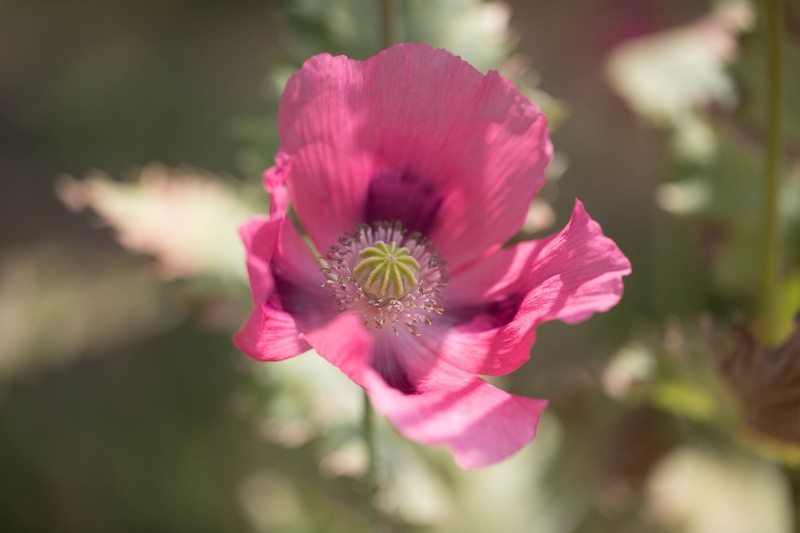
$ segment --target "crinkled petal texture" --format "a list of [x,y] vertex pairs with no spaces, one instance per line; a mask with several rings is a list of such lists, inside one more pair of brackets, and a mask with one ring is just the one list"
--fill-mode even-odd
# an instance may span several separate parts
[[623,291],[622,278],[631,272],[630,262],[611,239],[604,236],[598,223],[590,218],[581,201],[576,201],[571,220],[560,233],[541,240],[524,242],[502,250],[453,274],[448,287],[444,305],[448,312],[441,332],[440,356],[464,371],[487,375],[501,375],[514,371],[527,360],[535,337],[534,327],[552,319],[576,324],[595,313],[607,311],[619,302]]
[[[251,316],[234,340],[242,351],[260,361],[279,361],[313,348],[367,391],[373,404],[403,435],[421,443],[446,445],[462,468],[479,468],[504,459],[532,440],[546,402],[509,394],[485,382],[479,375],[503,375],[527,361],[537,325],[550,319],[574,323],[615,305],[622,295],[622,277],[631,271],[628,260],[577,202],[570,223],[556,236],[499,249],[522,225],[529,202],[541,185],[552,152],[543,115],[508,82],[491,71],[486,77],[452,54],[420,44],[397,45],[363,62],[325,55],[313,57],[289,81],[281,105],[279,121],[281,149],[263,180],[272,197],[269,218],[258,218],[242,228],[254,305]],[[290,201],[316,249],[324,251],[360,223],[398,219],[407,229],[422,231],[448,263],[450,281],[438,300],[445,312],[430,325],[420,325],[418,337],[401,327],[376,329],[348,311],[337,315],[333,297],[321,286],[326,276],[286,215]]]
[[[368,333],[353,315],[343,315],[324,327],[302,336],[323,357],[346,373],[352,380],[366,389],[372,403],[404,436],[422,443],[445,445],[453,454],[458,465],[468,469],[486,466],[497,462],[516,452],[535,437],[538,422],[547,402],[513,395],[500,390],[475,376],[435,361],[436,353],[430,353],[425,345],[411,341],[408,334],[402,333],[398,344]],[[380,358],[396,358],[399,354],[404,359],[402,373],[426,372],[425,376],[412,376],[416,382],[414,391],[404,391],[390,385],[374,366]],[[390,353],[400,347],[402,354]]]
[[333,315],[334,309],[329,293],[321,288],[321,277],[319,266],[293,225],[283,215],[269,219],[259,217],[244,225],[240,231],[247,253],[247,267],[254,304],[254,308],[242,330],[234,336],[234,344],[249,356],[259,361],[280,361],[309,350],[309,345],[300,339],[300,330],[314,327],[325,322]]
[[383,219],[399,219],[406,227],[424,232],[453,267],[458,267],[500,246],[520,228],[532,198],[545,181],[545,169],[553,154],[543,114],[510,83],[493,71],[484,75],[451,53],[422,44],[410,43],[394,46],[363,62],[324,54],[311,58],[289,80],[280,105],[279,122],[281,145],[277,170],[270,175],[271,188],[278,188],[280,179],[286,180],[298,217],[318,248],[324,251],[357,223]]

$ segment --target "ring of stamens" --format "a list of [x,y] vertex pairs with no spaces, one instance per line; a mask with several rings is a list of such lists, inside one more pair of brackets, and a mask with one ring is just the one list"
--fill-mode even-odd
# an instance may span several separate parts
[[416,232],[408,233],[398,221],[390,222],[377,222],[371,225],[357,225],[356,231],[339,239],[340,246],[333,246],[323,260],[326,280],[323,286],[329,288],[337,304],[337,313],[348,311],[358,314],[365,325],[380,329],[389,324],[395,334],[399,334],[397,326],[402,326],[413,335],[419,335],[418,326],[422,324],[431,325],[433,315],[441,314],[443,310],[436,301],[447,281],[445,265],[430,242]]

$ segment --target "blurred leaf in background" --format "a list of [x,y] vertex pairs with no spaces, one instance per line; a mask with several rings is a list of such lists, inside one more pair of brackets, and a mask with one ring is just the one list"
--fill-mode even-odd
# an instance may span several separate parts
[[180,315],[177,305],[165,294],[149,269],[140,262],[115,256],[94,256],[91,262],[86,261],[86,251],[50,243],[0,256],[0,385],[34,370],[41,371],[50,367],[67,365],[82,353],[101,353],[135,339],[153,335],[173,327]]
[[57,191],[60,198],[69,208],[76,211],[91,208],[99,214],[108,225],[114,228],[121,244],[132,251],[152,255],[156,260],[156,269],[163,279],[202,277],[212,277],[241,283],[245,280],[244,251],[237,238],[238,226],[258,211],[256,194],[246,195],[233,185],[209,173],[189,168],[171,169],[161,164],[151,164],[143,168],[134,181],[118,182],[101,173],[91,175],[80,181],[64,177]]

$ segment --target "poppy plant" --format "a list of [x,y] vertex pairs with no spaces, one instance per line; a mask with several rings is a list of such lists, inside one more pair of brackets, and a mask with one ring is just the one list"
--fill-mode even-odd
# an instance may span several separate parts
[[[569,224],[558,234],[548,238],[501,247],[521,228],[531,201],[544,182],[552,151],[544,115],[509,82],[493,71],[484,75],[451,53],[422,44],[400,44],[362,62],[323,54],[311,58],[288,81],[279,110],[280,147],[275,166],[263,175],[271,200],[269,217],[256,218],[241,228],[255,309],[234,341],[244,353],[260,361],[279,361],[313,349],[366,390],[372,404],[409,440],[446,446],[462,468],[478,468],[502,460],[532,440],[546,401],[508,394],[478,377],[503,375],[518,369],[528,358],[538,324],[551,319],[574,323],[614,306],[622,295],[622,277],[631,271],[627,259],[577,201]],[[297,220],[287,215],[291,204]]]

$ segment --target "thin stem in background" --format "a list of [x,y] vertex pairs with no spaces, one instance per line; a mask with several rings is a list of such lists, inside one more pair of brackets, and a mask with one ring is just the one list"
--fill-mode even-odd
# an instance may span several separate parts
[[[782,334],[780,319],[778,312],[779,265],[781,240],[780,235],[778,207],[777,203],[781,178],[781,160],[783,140],[782,122],[783,64],[783,19],[784,9],[783,0],[765,0],[768,47],[768,64],[767,85],[768,89],[767,138],[764,189],[764,222],[763,229],[764,249],[762,279],[762,302],[760,331],[763,343],[767,345],[774,345],[780,342]],[[800,533],[800,471],[788,468],[786,472],[791,488],[791,499],[793,510],[794,531]]]
[[362,429],[366,455],[366,468],[364,478],[364,494],[367,520],[369,525],[370,531],[374,531],[377,526],[377,514],[374,507],[374,497],[377,490],[377,486],[375,462],[375,448],[373,412],[366,389],[363,393]]
[[767,140],[763,197],[763,248],[761,280],[761,302],[759,330],[763,344],[770,346],[778,343],[782,334],[780,317],[778,313],[779,263],[781,245],[778,206],[778,198],[781,174],[782,124],[783,48],[783,0],[765,0],[766,32],[768,43],[768,58],[767,81],[768,92],[767,125]]

